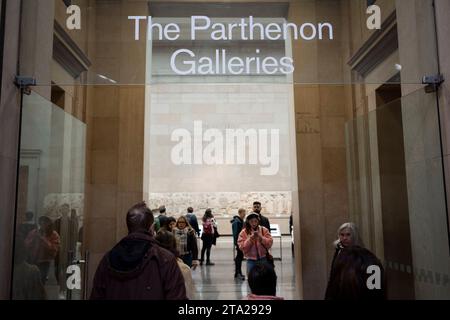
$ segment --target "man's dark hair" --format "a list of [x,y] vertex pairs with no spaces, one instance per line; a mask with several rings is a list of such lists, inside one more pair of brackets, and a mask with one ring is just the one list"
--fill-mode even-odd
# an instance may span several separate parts
[[170,223],[175,222],[176,224],[176,219],[173,217],[167,217],[167,219],[165,219],[164,224],[159,227],[164,228],[167,230],[169,230],[169,227]]
[[160,214],[162,214],[166,212],[166,207],[165,206],[161,206],[159,209]]
[[193,213],[194,209],[192,207],[188,207],[187,210],[188,213]]
[[131,207],[128,211],[126,219],[127,226],[129,233],[134,232],[139,230],[143,230],[148,231],[155,220],[151,211],[147,206],[145,202],[140,202]]
[[255,201],[254,203],[253,201],[253,205],[260,205],[261,207],[261,203],[259,201]]
[[256,295],[272,296],[276,296],[276,291],[277,277],[274,269],[267,265],[263,263],[258,263],[251,269],[248,275],[248,282],[252,293]]
[[26,213],[25,211],[25,215],[26,221],[31,221],[33,219],[34,215],[35,214],[31,211],[27,211]]

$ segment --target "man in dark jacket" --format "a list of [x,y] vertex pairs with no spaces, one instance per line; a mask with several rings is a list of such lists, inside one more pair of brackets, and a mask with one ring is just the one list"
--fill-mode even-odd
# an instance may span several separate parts
[[94,279],[91,300],[187,300],[184,280],[174,255],[167,250],[159,247],[153,236],[149,231],[154,221],[153,215],[144,202],[134,205],[128,212],[126,220],[129,234],[124,238],[110,251],[104,256],[98,267]]
[[242,230],[244,226],[244,220],[246,213],[245,209],[239,209],[238,212],[239,216],[234,216],[232,220],[230,221],[232,224],[232,229],[234,245],[236,249],[236,256],[234,260],[235,262],[235,273],[234,278],[238,278],[245,281],[245,277],[242,273],[241,269],[243,258],[244,258],[243,253],[240,249],[238,245],[238,240],[239,234]]
[[253,212],[259,215],[260,219],[260,225],[265,227],[269,230],[269,234],[271,232],[269,219],[261,214],[261,203],[257,201],[256,200],[253,204]]
[[186,218],[187,218],[189,223],[194,230],[198,237],[199,235],[200,237],[200,231],[197,218],[192,207],[188,207],[187,210]]
[[168,220],[169,218],[167,216],[166,207],[164,206],[160,206],[158,210],[159,210],[159,214],[155,222],[155,232],[158,232],[160,228],[164,227],[167,223],[168,225]]

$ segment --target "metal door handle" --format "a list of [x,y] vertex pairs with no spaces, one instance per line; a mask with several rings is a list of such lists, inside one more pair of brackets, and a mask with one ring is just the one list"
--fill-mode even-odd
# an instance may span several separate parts
[[73,262],[71,263],[76,264],[85,264],[86,262],[86,260],[73,260]]

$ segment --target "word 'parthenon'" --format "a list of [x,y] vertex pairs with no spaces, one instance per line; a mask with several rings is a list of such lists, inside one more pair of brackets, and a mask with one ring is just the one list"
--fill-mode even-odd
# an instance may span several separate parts
[[[334,36],[333,25],[328,22],[323,22],[315,23],[308,22],[298,25],[294,23],[287,22],[279,23],[274,22],[268,23],[255,22],[253,15],[246,18],[242,18],[237,21],[228,23],[218,22],[213,23],[208,16],[191,16],[190,21],[190,34],[191,40],[197,40],[197,35],[201,32],[209,32],[210,40],[271,40],[271,41],[291,39],[291,36],[295,40],[302,39],[307,41],[328,39],[333,40]],[[129,16],[128,19],[135,21],[135,40],[140,40],[140,20],[147,20],[147,28],[148,40],[165,40],[174,41],[180,38],[180,26],[176,23],[172,22],[165,24],[153,22],[151,16]],[[157,31],[157,39],[153,38],[153,31]]]

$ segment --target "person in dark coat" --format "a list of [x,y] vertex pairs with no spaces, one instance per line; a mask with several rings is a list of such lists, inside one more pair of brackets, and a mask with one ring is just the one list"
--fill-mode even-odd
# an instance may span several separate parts
[[234,260],[235,262],[235,271],[234,278],[238,278],[241,280],[245,280],[245,276],[242,273],[242,263],[244,256],[238,245],[238,240],[239,234],[242,230],[244,226],[244,220],[246,213],[245,209],[238,209],[238,215],[234,216],[232,220],[230,221],[232,225],[232,230],[234,246],[236,250],[236,256]]
[[261,214],[261,203],[257,201],[256,200],[253,204],[253,212],[259,215],[260,219],[260,225],[268,229],[269,233],[271,232],[270,223],[269,219]]
[[165,206],[160,206],[158,210],[159,210],[159,214],[157,218],[155,220],[155,232],[158,232],[160,228],[161,228],[165,226],[169,223]]
[[343,249],[348,247],[357,246],[364,247],[359,235],[358,229],[354,223],[349,222],[343,224],[338,228],[337,235],[337,240],[333,243],[335,250],[331,265],[329,279],[325,295],[325,299],[329,299],[330,282],[334,277],[336,260]]
[[191,207],[190,206],[187,210],[186,218],[187,218],[190,225],[194,230],[198,237],[199,235],[200,237],[200,229],[199,227],[197,218],[195,214],[194,213],[194,209]]
[[[327,300],[343,300],[347,301],[376,300],[386,300],[386,291],[383,266],[377,257],[373,253],[366,249],[358,246],[348,246],[343,248],[335,260],[334,270],[327,289]],[[374,270],[374,266],[379,270],[378,275]],[[369,289],[369,284],[373,286]]]
[[94,278],[92,291],[90,300],[187,300],[184,279],[174,255],[166,249],[160,247],[149,231],[154,221],[153,215],[144,202],[140,202],[128,210],[126,221],[129,234],[118,243],[112,250],[105,254],[98,267]]

